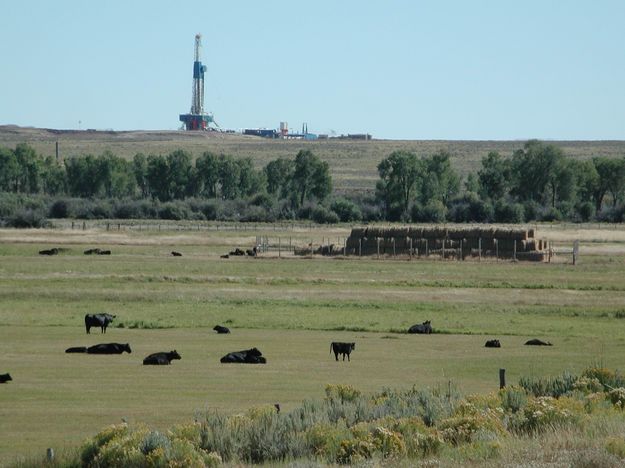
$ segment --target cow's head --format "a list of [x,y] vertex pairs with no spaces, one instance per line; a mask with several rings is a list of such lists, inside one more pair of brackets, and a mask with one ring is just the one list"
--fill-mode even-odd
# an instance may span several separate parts
[[127,353],[131,353],[132,352],[130,347],[128,343],[127,343],[123,345],[122,346],[123,350],[129,352]]
[[355,342],[351,342],[353,343],[349,343],[350,347],[351,350],[355,350]]
[[181,358],[181,356],[176,352],[178,351],[174,350],[170,352],[169,355],[170,360],[176,359],[180,360]]
[[247,353],[248,355],[258,357],[262,356],[262,354],[257,348],[253,348],[247,351]]

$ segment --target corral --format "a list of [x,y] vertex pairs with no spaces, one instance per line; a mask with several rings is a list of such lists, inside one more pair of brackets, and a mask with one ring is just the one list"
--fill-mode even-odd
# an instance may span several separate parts
[[[0,366],[0,373],[9,372],[14,380],[0,388],[3,404],[0,445],[2,464],[20,455],[43,454],[48,446],[60,451],[66,446],[77,444],[106,425],[124,420],[162,427],[192,419],[196,412],[219,410],[234,414],[255,405],[279,403],[285,412],[307,398],[320,398],[327,383],[351,384],[364,391],[431,386],[451,381],[465,392],[485,391],[498,387],[497,370],[505,367],[512,384],[522,375],[547,376],[596,364],[621,369],[625,348],[625,332],[620,331],[625,311],[625,230],[611,226],[562,227],[538,226],[537,237],[547,239],[556,250],[579,238],[583,260],[575,267],[560,257],[555,263],[473,262],[442,261],[434,258],[416,262],[362,257],[297,259],[272,253],[255,257],[219,258],[220,254],[238,247],[252,247],[257,235],[277,234],[270,225],[244,231],[232,226],[210,231],[148,231],[64,230],[0,231]],[[92,345],[103,340],[100,334],[85,335],[84,314],[107,313],[118,315],[107,331],[107,340],[132,344],[133,355],[93,356],[63,353],[68,345]],[[221,366],[219,360],[226,352],[258,346],[267,358],[266,366]],[[350,226],[324,229],[294,229],[285,234],[300,244],[323,237],[349,236]],[[184,358],[172,366],[142,366],[142,357],[164,349],[177,349]],[[357,342],[351,362],[337,362],[327,349],[332,341]],[[407,335],[407,327],[431,319],[434,335]],[[95,244],[114,252],[109,256],[84,256],[84,249]],[[553,347],[527,347],[522,344],[533,337],[552,342]],[[38,250],[60,245],[64,250],[54,256],[38,256]],[[483,348],[485,340],[498,337],[503,348],[495,350]],[[218,335],[211,329],[219,322],[232,330],[231,335]],[[172,258],[171,249],[184,251],[184,257]]]

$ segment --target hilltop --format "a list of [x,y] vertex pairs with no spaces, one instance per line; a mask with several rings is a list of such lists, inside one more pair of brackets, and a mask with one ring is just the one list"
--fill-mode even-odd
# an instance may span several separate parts
[[[502,141],[418,140],[378,140],[364,141],[333,139],[312,141],[292,140],[272,140],[232,133],[155,130],[125,131],[101,130],[62,130],[12,126],[0,126],[0,146],[13,147],[19,143],[25,142],[34,147],[37,152],[45,156],[55,154],[58,140],[60,157],[69,157],[81,154],[100,154],[106,150],[125,158],[132,158],[136,153],[153,154],[166,154],[177,149],[183,149],[197,156],[206,151],[229,154],[235,157],[251,157],[259,167],[278,157],[293,158],[300,149],[308,149],[330,164],[336,188],[340,190],[362,190],[373,189],[378,176],[376,167],[378,163],[392,152],[398,150],[412,151],[420,155],[428,155],[440,150],[451,152],[453,165],[463,175],[478,169],[482,158],[490,151],[497,151],[506,156],[524,145],[524,140]],[[562,148],[566,155],[578,159],[587,159],[595,156],[618,157],[625,155],[625,141],[550,141]]]

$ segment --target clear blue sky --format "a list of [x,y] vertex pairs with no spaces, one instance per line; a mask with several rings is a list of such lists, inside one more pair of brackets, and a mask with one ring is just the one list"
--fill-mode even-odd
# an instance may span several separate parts
[[0,50],[0,124],[58,128],[90,128],[123,130],[179,128],[178,115],[190,110],[194,34],[203,34],[203,62],[207,65],[205,106],[223,128],[276,127],[284,120],[295,130],[307,121],[309,131],[347,133],[368,132],[381,139],[625,139],[625,2],[621,0],[456,0],[401,0],[244,1],[101,0],[97,2],[81,0],[5,1],[1,7]]

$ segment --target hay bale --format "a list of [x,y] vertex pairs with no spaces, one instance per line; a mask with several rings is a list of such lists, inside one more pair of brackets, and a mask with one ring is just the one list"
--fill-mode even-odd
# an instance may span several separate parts
[[535,230],[534,228],[530,228],[527,233],[529,239],[530,238],[534,238],[535,236]]
[[360,238],[365,236],[365,234],[366,228],[352,228],[352,230],[351,232],[350,237],[355,238]]

